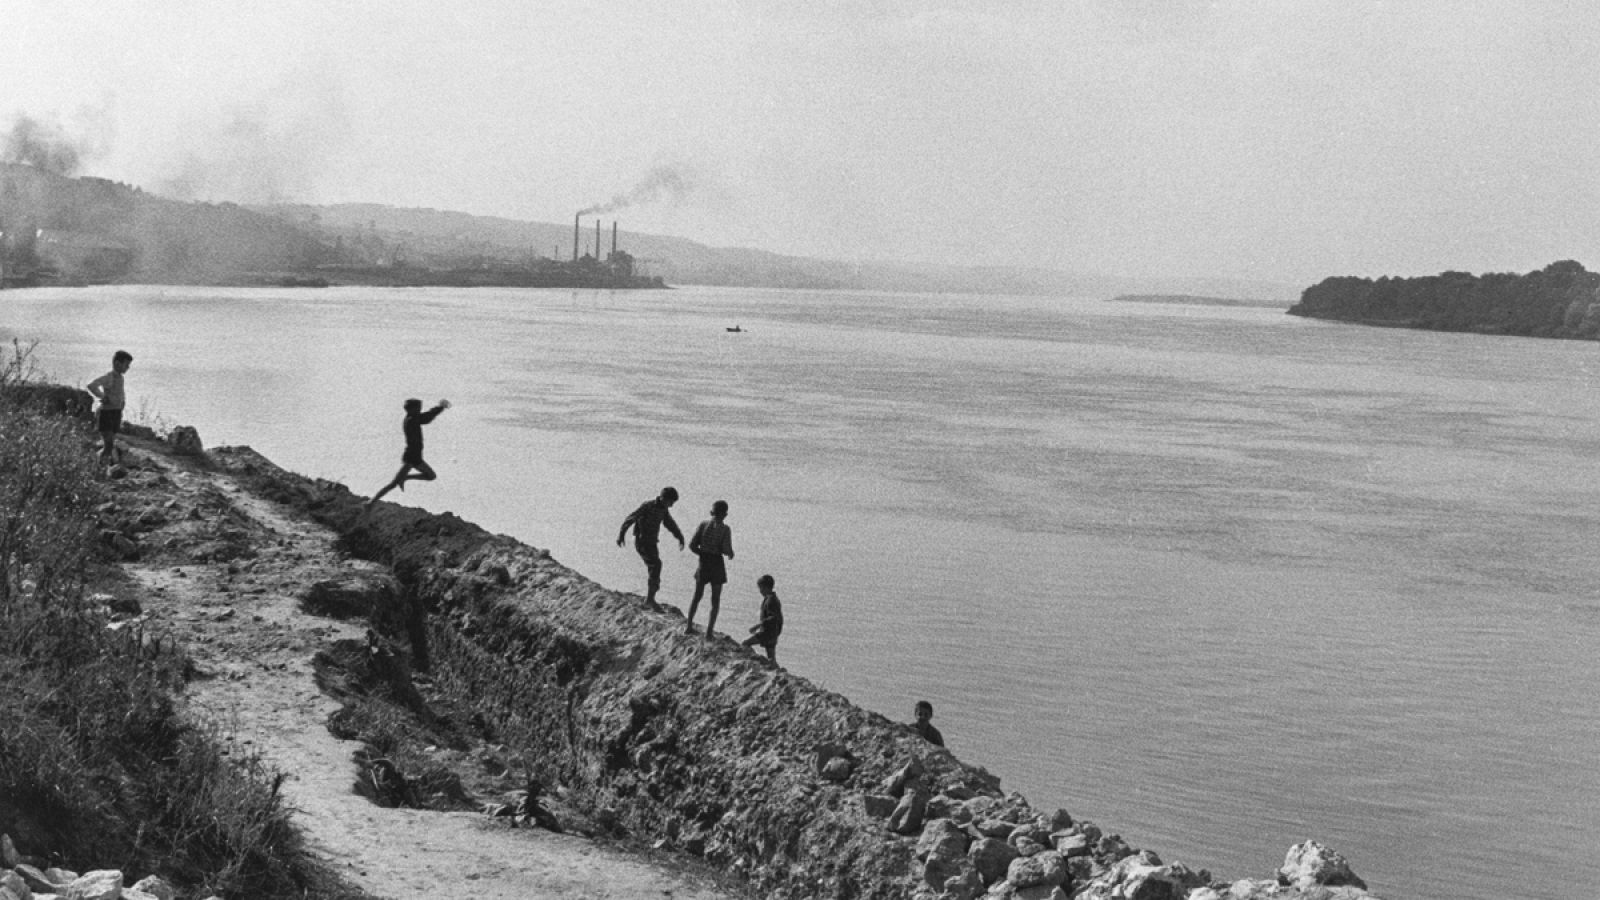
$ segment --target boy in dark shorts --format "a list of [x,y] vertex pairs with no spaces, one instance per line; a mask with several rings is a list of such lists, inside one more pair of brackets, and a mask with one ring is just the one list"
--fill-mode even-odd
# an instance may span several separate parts
[[697,555],[699,563],[695,576],[695,588],[687,615],[686,631],[693,633],[693,621],[706,586],[710,586],[710,605],[705,634],[708,639],[713,636],[715,623],[719,613],[721,590],[727,579],[724,558],[731,559],[735,556],[731,540],[731,530],[724,522],[729,508],[726,501],[716,500],[711,509],[711,517],[699,524],[689,544],[689,549]]
[[743,642],[744,646],[759,646],[765,649],[768,659],[775,661],[775,646],[783,628],[783,616],[781,603],[775,592],[775,579],[768,573],[758,578],[756,584],[762,596],[759,622],[750,628],[751,636]]
[[85,389],[100,403],[96,418],[96,427],[103,440],[103,448],[100,455],[103,462],[114,466],[120,455],[115,446],[115,438],[122,422],[125,400],[124,375],[131,365],[132,355],[123,350],[117,350],[113,357],[112,370],[89,383]]
[[430,423],[443,411],[452,405],[446,400],[440,400],[438,404],[426,412],[422,412],[422,401],[414,398],[405,400],[404,407],[406,413],[402,427],[406,442],[406,446],[402,456],[402,465],[392,480],[366,503],[370,507],[393,488],[404,490],[404,483],[408,480],[435,480],[437,476],[433,469],[424,461],[422,426]]

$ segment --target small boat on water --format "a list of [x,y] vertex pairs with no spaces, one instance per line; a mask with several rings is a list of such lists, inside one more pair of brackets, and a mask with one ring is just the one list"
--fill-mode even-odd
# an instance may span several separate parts
[[724,330],[731,333],[741,333],[745,330],[740,326],[734,326],[732,327],[728,327]]

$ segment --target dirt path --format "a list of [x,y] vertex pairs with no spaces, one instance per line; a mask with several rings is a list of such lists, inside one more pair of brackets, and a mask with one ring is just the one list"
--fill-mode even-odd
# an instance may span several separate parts
[[216,721],[231,738],[287,776],[283,791],[311,848],[354,885],[376,896],[397,898],[463,891],[477,898],[680,898],[684,900],[731,900],[734,896],[689,873],[582,838],[531,828],[516,829],[481,814],[382,808],[354,792],[356,743],[334,738],[325,724],[338,705],[313,683],[312,655],[339,639],[363,639],[365,628],[301,612],[296,595],[315,581],[374,566],[340,557],[331,531],[247,492],[229,475],[134,444],[128,478],[116,484],[112,495],[124,515],[137,515],[148,530],[141,535],[145,561],[125,563],[150,628],[177,635],[186,645],[201,674],[188,688],[191,711]]

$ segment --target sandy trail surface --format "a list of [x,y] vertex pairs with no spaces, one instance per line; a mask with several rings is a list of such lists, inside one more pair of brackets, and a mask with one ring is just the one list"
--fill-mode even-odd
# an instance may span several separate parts
[[141,561],[124,563],[149,629],[175,635],[185,644],[200,673],[186,694],[191,713],[216,722],[242,753],[254,753],[286,777],[283,791],[310,849],[351,884],[375,896],[401,898],[462,892],[477,898],[681,898],[685,900],[731,900],[735,897],[692,869],[581,837],[517,827],[481,814],[379,807],[353,790],[360,772],[352,756],[359,743],[335,739],[325,723],[339,704],[321,692],[313,680],[312,655],[340,639],[364,639],[365,627],[302,612],[297,597],[313,582],[375,565],[343,557],[334,547],[335,534],[291,509],[253,495],[228,473],[132,441],[129,477],[113,484],[114,503],[152,527],[141,536]]

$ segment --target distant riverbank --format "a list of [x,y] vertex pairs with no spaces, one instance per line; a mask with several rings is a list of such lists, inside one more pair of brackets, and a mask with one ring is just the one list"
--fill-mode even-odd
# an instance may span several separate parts
[[1489,273],[1479,277],[1461,271],[1414,278],[1380,278],[1334,277],[1306,289],[1300,300],[1288,310],[1291,315],[1368,325],[1484,334],[1595,340],[1600,338],[1600,274],[1587,272],[1577,261],[1561,261],[1525,275]]

